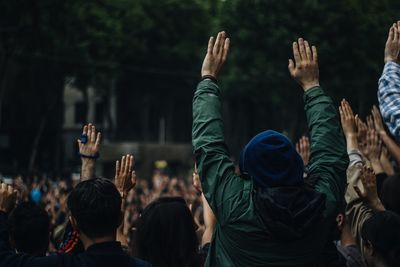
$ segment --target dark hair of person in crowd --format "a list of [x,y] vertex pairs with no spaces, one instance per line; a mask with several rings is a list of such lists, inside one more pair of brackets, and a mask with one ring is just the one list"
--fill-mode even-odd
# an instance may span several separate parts
[[375,266],[379,261],[383,266],[394,267],[400,267],[400,216],[393,212],[389,211],[383,211],[375,214],[364,223],[361,230],[361,235],[364,242],[364,254],[365,258],[368,263],[368,266]]
[[10,214],[8,220],[10,231],[10,239],[14,247],[18,252],[38,256],[44,256],[48,248],[49,242],[50,219],[46,211],[41,207],[31,202],[21,202]]
[[387,178],[384,182],[382,186],[381,193],[381,198],[382,202],[386,209],[394,212],[400,215],[400,175],[398,174],[397,174]]
[[68,200],[68,206],[71,212],[72,217],[76,220],[78,230],[84,233],[87,237],[92,238],[105,237],[103,236],[115,235],[117,229],[121,222],[122,217],[121,210],[121,196],[114,184],[110,180],[102,178],[97,178],[84,181],[78,184],[70,194]]
[[177,197],[162,197],[149,204],[144,210],[138,221],[133,250],[135,256],[140,258],[149,262],[155,267],[165,267],[169,266],[180,267],[194,267],[199,266],[198,241],[195,230],[196,228],[192,215],[183,198]]

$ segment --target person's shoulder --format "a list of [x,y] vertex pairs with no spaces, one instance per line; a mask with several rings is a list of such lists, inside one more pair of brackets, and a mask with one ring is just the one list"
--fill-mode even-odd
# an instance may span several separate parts
[[153,266],[149,263],[140,259],[133,257],[131,257],[131,261],[133,262],[132,266],[137,267],[151,267]]

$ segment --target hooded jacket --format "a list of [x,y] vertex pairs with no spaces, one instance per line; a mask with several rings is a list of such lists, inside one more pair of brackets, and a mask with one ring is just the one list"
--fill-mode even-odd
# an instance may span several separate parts
[[333,247],[330,237],[330,233],[334,227],[336,214],[343,198],[346,181],[345,173],[348,163],[345,142],[335,108],[330,98],[326,96],[321,87],[312,88],[304,94],[305,108],[311,140],[311,159],[308,167],[311,185],[305,183],[295,186],[276,186],[260,189],[255,186],[250,176],[237,174],[224,140],[219,87],[215,82],[206,79],[199,83],[193,99],[193,118],[192,141],[204,194],[217,218],[217,223],[205,266],[241,266],[245,267],[256,266],[325,266],[334,253],[326,247]]

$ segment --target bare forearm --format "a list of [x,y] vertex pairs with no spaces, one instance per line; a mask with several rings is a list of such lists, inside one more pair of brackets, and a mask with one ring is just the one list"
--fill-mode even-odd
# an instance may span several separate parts
[[81,181],[83,181],[96,178],[95,177],[95,169],[96,161],[93,159],[82,159],[81,172]]
[[345,136],[347,147],[347,151],[358,150],[359,150],[358,142],[356,134],[346,134]]
[[202,245],[204,245],[210,242],[211,242],[215,227],[217,221],[215,216],[204,195],[203,193],[201,196],[203,208],[203,213],[205,228],[202,239]]

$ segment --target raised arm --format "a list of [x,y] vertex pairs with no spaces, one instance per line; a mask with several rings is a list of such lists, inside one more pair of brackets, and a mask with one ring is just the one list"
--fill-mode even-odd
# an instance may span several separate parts
[[390,131],[399,142],[400,138],[400,55],[400,21],[393,24],[389,31],[388,38],[385,46],[384,59],[385,64],[383,72],[378,84],[378,97],[380,110],[384,120]]
[[293,43],[293,49],[294,61],[289,59],[289,71],[292,77],[300,84],[304,91],[305,110],[307,116],[311,147],[311,153],[309,165],[309,174],[311,179],[315,181],[315,189],[327,195],[327,211],[330,213],[334,212],[338,203],[342,201],[346,180],[346,174],[345,172],[349,162],[344,138],[336,110],[330,98],[324,92],[319,84],[319,74],[317,50],[315,46],[310,47],[309,43],[301,38],[298,41]]
[[121,242],[122,246],[129,246],[128,241],[124,232],[124,225],[126,214],[125,215],[126,209],[126,199],[130,190],[136,185],[136,174],[133,169],[134,165],[134,156],[127,154],[121,158],[121,161],[116,160],[116,165],[114,183],[121,195],[122,199],[121,208],[121,212],[123,216],[122,221],[120,225],[117,230],[117,241]]
[[227,201],[234,199],[243,188],[241,188],[241,179],[234,173],[234,165],[230,158],[229,152],[224,140],[223,127],[223,123],[221,111],[220,93],[219,88],[216,82],[218,73],[226,59],[229,48],[229,41],[224,32],[220,32],[215,40],[212,36],[209,41],[207,52],[202,67],[202,80],[197,87],[193,100],[193,116],[192,139],[195,155],[204,195],[219,221],[222,222],[229,216],[231,205],[225,205]]
[[94,125],[88,124],[83,127],[83,131],[81,135],[81,138],[77,140],[79,148],[79,154],[81,158],[82,165],[81,166],[81,181],[87,180],[95,178],[95,168],[96,160],[99,156],[101,134],[100,132],[96,133],[96,129]]

